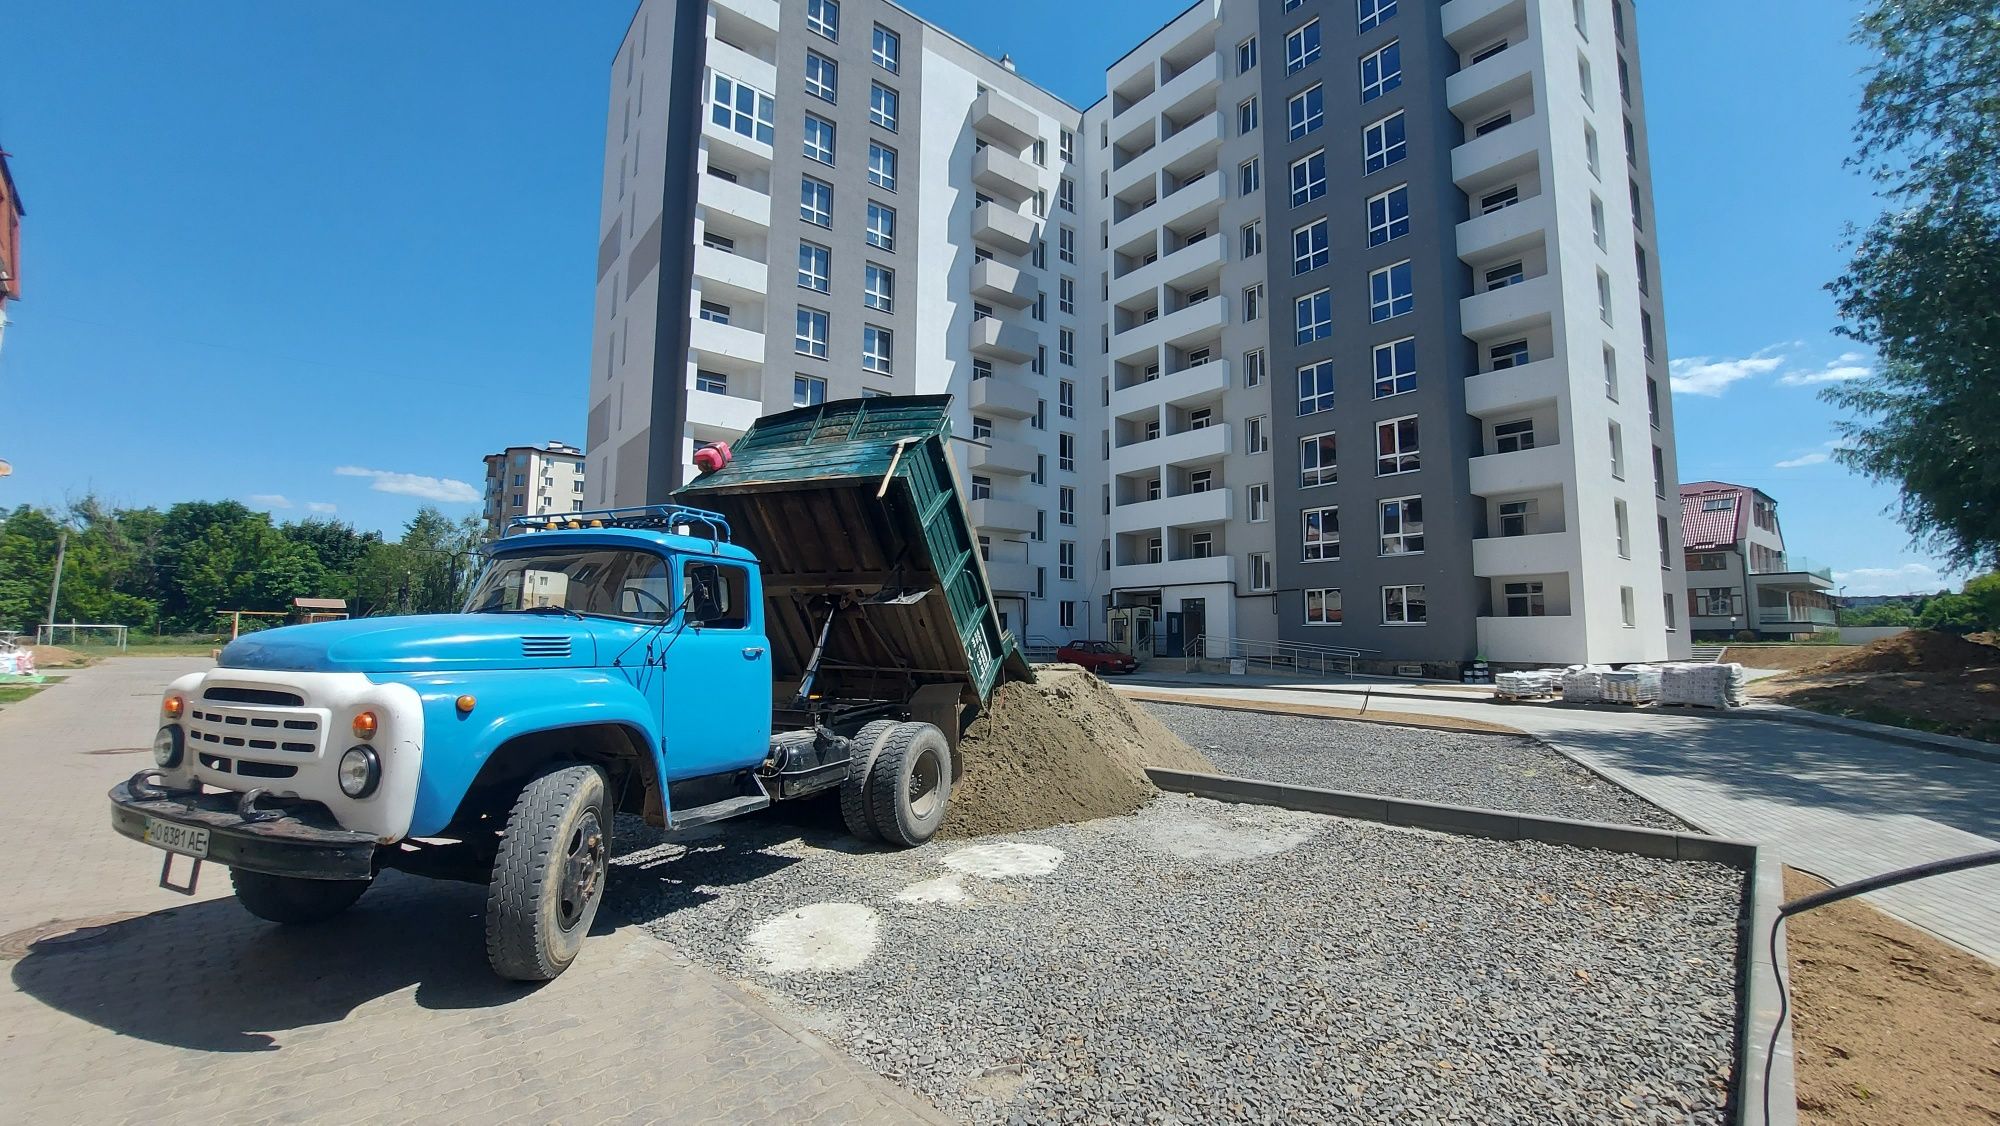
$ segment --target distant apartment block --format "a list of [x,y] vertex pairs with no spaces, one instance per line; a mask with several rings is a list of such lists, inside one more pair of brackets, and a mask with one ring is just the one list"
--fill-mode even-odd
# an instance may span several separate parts
[[10,301],[18,300],[21,294],[20,269],[21,220],[25,213],[8,161],[8,154],[0,148],[0,344],[4,344],[4,335],[7,324],[7,306]]
[[1343,647],[1397,661],[1635,661],[1685,655],[1688,640],[1664,333],[1636,30],[1629,0],[1200,0],[1109,66],[1103,98],[1080,110],[887,0],[644,0],[612,65],[588,435],[591,505],[658,500],[682,478],[696,444],[737,435],[762,413],[840,396],[948,392],[957,397],[960,467],[1007,624],[1033,641],[1104,636],[1108,610],[1143,607],[1157,620],[1159,653],[1247,644]]
[[1777,515],[1777,501],[1757,488],[1706,480],[1680,486],[1688,591],[1688,619],[1695,632],[1728,636],[1742,632],[1780,638],[1834,631],[1836,622],[1831,571],[1788,553]]
[[497,538],[511,520],[520,516],[560,516],[585,508],[585,451],[558,441],[550,441],[541,446],[515,446],[485,457],[484,513],[489,535]]

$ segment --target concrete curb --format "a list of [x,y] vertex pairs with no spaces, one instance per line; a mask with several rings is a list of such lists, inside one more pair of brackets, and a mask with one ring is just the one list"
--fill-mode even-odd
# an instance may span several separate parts
[[1534,738],[1531,733],[1495,722],[1424,713],[1387,710],[1377,713],[1367,713],[1325,705],[1298,704],[1290,702],[1201,695],[1139,686],[1113,686],[1113,691],[1128,701],[1224,711],[1246,711],[1266,714],[1394,726],[1411,730],[1446,731],[1471,734]]
[[2000,764],[2000,745],[1971,739],[1926,732],[1815,712],[1787,705],[1759,703],[1731,710],[1730,715],[1864,735],[1883,741],[1925,750],[1935,750],[1961,757]]
[[[1738,920],[1737,981],[1738,999],[1732,1121],[1743,1126],[1797,1126],[1797,1100],[1789,1024],[1778,1029],[1782,992],[1766,942],[1776,923],[1779,966],[1785,957],[1784,929],[1776,914],[1783,901],[1782,869],[1775,853],[1750,842],[1717,837],[1392,798],[1215,775],[1150,768],[1147,773],[1158,789],[1226,802],[1274,806],[1405,827],[1508,841],[1528,840],[1664,859],[1721,863],[1745,872],[1747,894]],[[1765,1108],[1766,1061],[1770,1062],[1768,1115]],[[1778,1030],[1775,1053],[1770,1051],[1774,1028]]]

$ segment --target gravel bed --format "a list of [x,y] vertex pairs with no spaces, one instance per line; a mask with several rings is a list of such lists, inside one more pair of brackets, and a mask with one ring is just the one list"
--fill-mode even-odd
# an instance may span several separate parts
[[1559,753],[1525,737],[1411,728],[1335,719],[1148,703],[1140,705],[1207,757],[1226,775],[1416,800],[1682,831],[1694,831],[1680,819],[1581,767]]
[[1742,880],[1735,870],[1521,842],[1500,843],[1168,794],[1136,815],[891,853],[861,850],[831,826],[750,820],[684,843],[622,820],[610,907],[758,991],[871,1067],[970,1123],[1437,1122],[1721,1122],[1733,1039],[1735,930]]

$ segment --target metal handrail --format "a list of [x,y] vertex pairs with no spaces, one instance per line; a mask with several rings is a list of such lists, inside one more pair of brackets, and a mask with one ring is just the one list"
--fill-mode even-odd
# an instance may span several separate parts
[[1313,672],[1323,675],[1335,673],[1353,678],[1355,659],[1377,651],[1366,649],[1280,641],[1201,635],[1188,642],[1185,655],[1191,659],[1230,660],[1239,659],[1273,669],[1288,668],[1296,672]]

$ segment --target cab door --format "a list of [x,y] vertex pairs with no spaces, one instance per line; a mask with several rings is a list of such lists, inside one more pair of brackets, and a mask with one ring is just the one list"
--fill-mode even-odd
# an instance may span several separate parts
[[758,579],[747,565],[724,560],[682,557],[680,578],[683,604],[662,668],[664,756],[670,781],[749,768],[762,762],[768,750],[771,728],[772,659],[765,634]]

